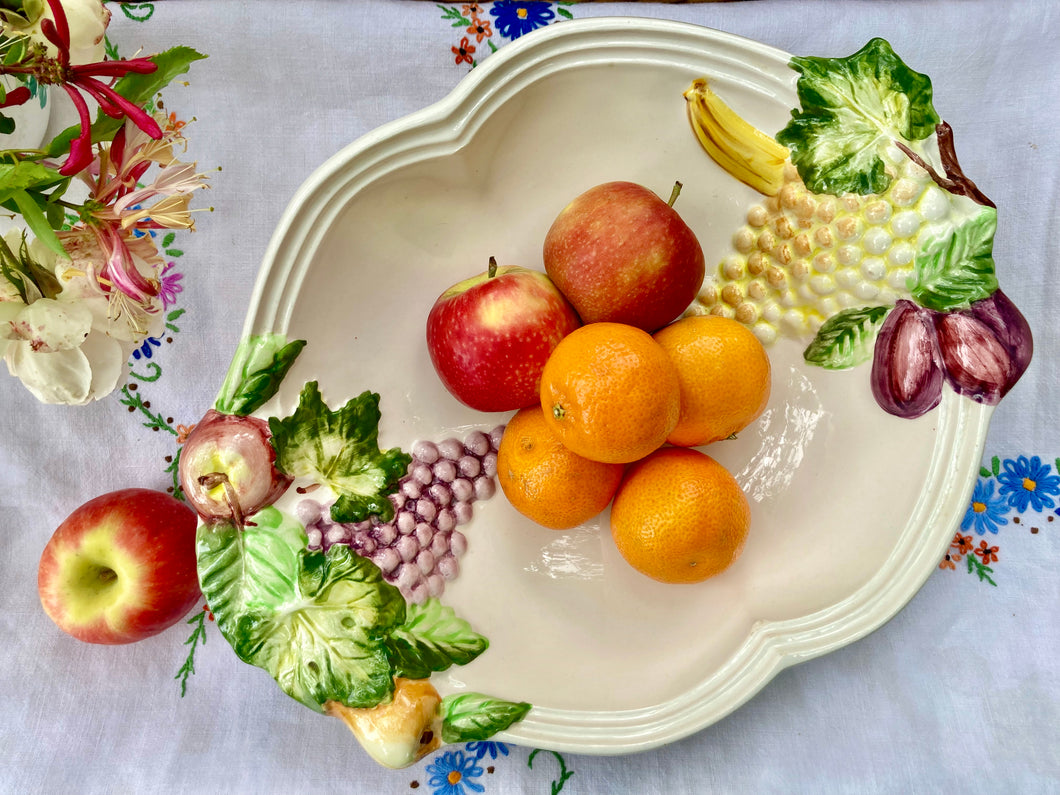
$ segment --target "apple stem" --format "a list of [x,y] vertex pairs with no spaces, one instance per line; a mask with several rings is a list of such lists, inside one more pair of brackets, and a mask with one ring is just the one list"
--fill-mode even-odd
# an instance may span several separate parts
[[493,278],[496,274],[498,267],[497,261],[494,256],[490,256],[489,258],[487,276],[489,278]]
[[117,574],[112,569],[108,568],[104,568],[99,571],[98,578],[103,582],[109,582],[117,579]]
[[667,203],[672,208],[677,199],[680,194],[681,190],[683,186],[680,181],[675,181],[671,194]]

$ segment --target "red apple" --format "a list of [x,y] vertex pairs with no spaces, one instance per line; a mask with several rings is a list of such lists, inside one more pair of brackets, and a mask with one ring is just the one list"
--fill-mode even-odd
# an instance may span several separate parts
[[38,570],[38,591],[44,611],[62,630],[83,641],[104,644],[119,644],[137,641],[161,632],[183,618],[201,597],[196,568],[196,514],[179,500],[161,491],[131,488],[100,495],[79,507],[58,527],[43,551]]
[[538,403],[540,376],[549,355],[563,337],[581,325],[577,314],[545,273],[516,266],[498,266],[492,257],[488,271],[460,282],[442,293],[429,313],[426,331],[428,351],[432,362],[443,384],[461,402],[480,411],[509,411]]
[[674,320],[690,305],[701,288],[705,273],[704,254],[694,233],[671,206],[679,189],[678,183],[669,204],[647,188],[630,182],[609,182],[590,189],[570,202],[559,214],[546,235],[543,252],[545,270],[585,323],[608,321],[633,325],[651,333]]

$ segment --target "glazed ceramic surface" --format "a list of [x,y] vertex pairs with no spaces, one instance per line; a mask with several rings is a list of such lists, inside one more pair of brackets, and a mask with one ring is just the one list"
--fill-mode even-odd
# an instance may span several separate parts
[[[717,443],[707,450],[735,474],[752,502],[752,526],[745,552],[727,572],[698,586],[673,586],[650,581],[623,563],[611,542],[606,515],[563,534],[538,527],[515,512],[500,494],[476,506],[459,577],[448,585],[443,599],[491,642],[477,660],[433,677],[442,695],[474,690],[535,705],[528,716],[498,737],[542,748],[590,753],[632,752],[676,740],[713,723],[744,703],[784,667],[847,645],[882,625],[912,597],[942,557],[966,508],[992,409],[946,390],[939,407],[914,420],[884,413],[873,399],[866,366],[835,372],[805,364],[805,342],[782,338],[769,348],[775,380],[766,413],[735,440]],[[722,261],[757,194],[707,158],[688,125],[682,91],[703,74],[738,113],[771,136],[784,126],[797,102],[789,54],[733,36],[679,23],[605,19],[555,25],[493,55],[444,100],[358,140],[332,157],[299,190],[269,246],[244,332],[278,332],[308,342],[276,397],[256,414],[265,417],[292,411],[303,383],[315,379],[330,406],[372,389],[381,395],[380,445],[403,447],[505,422],[507,415],[476,413],[449,396],[432,370],[424,341],[425,318],[436,297],[451,284],[484,270],[488,259],[540,269],[542,241],[553,218],[573,196],[601,182],[630,179],[665,196],[676,179],[685,185],[677,206],[702,243],[708,264]]]

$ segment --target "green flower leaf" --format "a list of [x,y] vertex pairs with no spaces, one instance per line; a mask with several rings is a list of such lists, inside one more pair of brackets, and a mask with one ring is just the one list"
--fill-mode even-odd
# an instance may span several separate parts
[[247,416],[259,408],[275,395],[288,371],[306,344],[305,340],[298,340],[288,343],[285,336],[278,334],[251,335],[241,341],[231,363],[214,406],[217,411],[228,414]]
[[873,355],[873,343],[891,307],[880,306],[845,309],[831,316],[819,329],[816,336],[804,352],[804,358],[807,363],[829,369],[836,370],[850,368],[869,360]]
[[56,170],[35,162],[27,160],[22,160],[16,163],[10,163],[0,164],[0,202],[6,202],[17,193],[29,190],[42,190],[63,182],[67,179]]
[[200,585],[221,632],[242,661],[265,669],[288,695],[314,710],[323,713],[323,704],[332,699],[354,708],[370,708],[389,698],[393,690],[393,676],[384,638],[405,620],[405,602],[398,589],[383,580],[379,568],[344,545],[335,545],[326,552],[305,550],[305,532],[301,524],[270,507],[254,515],[255,524],[242,531],[228,525],[200,527],[197,545]]
[[[159,68],[149,74],[128,74],[119,79],[113,87],[115,91],[139,107],[145,107],[154,100],[155,96],[175,78],[188,71],[192,62],[208,57],[189,47],[177,46],[148,58]],[[124,123],[124,119],[114,119],[99,111],[91,127],[91,138],[94,143],[111,140]],[[80,135],[80,124],[68,127],[49,143],[45,150],[47,157],[58,157],[68,152],[72,141]]]
[[914,274],[910,288],[913,299],[925,307],[938,311],[949,311],[964,308],[974,302],[988,297],[999,288],[991,250],[996,229],[997,215],[995,208],[986,209],[943,236],[928,242],[916,256]]
[[395,670],[395,675],[411,679],[421,679],[429,677],[431,673],[445,670],[453,664],[464,665],[471,661],[488,648],[488,642],[486,638],[472,631],[470,624],[456,615],[453,609],[432,598],[422,605],[410,604],[407,609],[405,623],[392,632],[387,642],[391,660]]
[[316,381],[304,385],[296,412],[284,419],[270,418],[269,425],[277,455],[277,467],[293,477],[307,476],[315,482],[329,487],[338,497],[331,509],[331,518],[337,522],[361,522],[373,513],[387,520],[393,516],[393,506],[387,498],[407,469],[412,457],[397,448],[381,451],[378,446],[379,395],[368,391],[349,401],[339,411],[331,411],[322,399]]
[[478,693],[465,693],[444,698],[441,707],[443,717],[442,738],[445,743],[458,743],[485,740],[525,717],[531,708],[530,703],[522,702],[518,703],[495,699]]
[[886,40],[875,37],[858,52],[845,58],[794,57],[789,65],[800,73],[797,90],[801,108],[793,111],[791,121],[777,136],[777,141],[790,149],[791,157],[807,187],[817,193],[837,195],[846,192],[864,194],[884,192],[891,182],[880,153],[895,139],[908,144],[931,136],[940,120],[933,106],[930,78],[911,69],[900,60]]
[[48,220],[45,207],[38,203],[37,194],[32,195],[24,190],[16,190],[11,193],[10,198],[17,208],[27,226],[43,244],[64,259],[70,258]]

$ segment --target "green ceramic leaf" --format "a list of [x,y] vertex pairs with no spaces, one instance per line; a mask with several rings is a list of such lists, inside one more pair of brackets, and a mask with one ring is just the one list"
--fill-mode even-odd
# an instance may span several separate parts
[[949,311],[966,307],[975,301],[987,298],[997,290],[998,286],[992,254],[992,248],[998,214],[994,208],[986,208],[977,215],[954,229],[945,236],[928,242],[916,256],[914,276],[910,289],[913,299],[925,307],[938,311]]
[[268,507],[254,515],[255,524],[242,530],[229,523],[206,524],[199,526],[196,543],[200,585],[221,632],[227,637],[231,635],[240,616],[248,611],[273,610],[293,597],[296,587],[298,554],[306,545],[305,530],[299,522],[285,518],[276,508]]
[[279,468],[292,477],[308,477],[316,483],[328,486],[338,497],[331,510],[331,518],[337,522],[361,522],[373,513],[387,520],[393,515],[393,507],[387,496],[405,473],[412,457],[397,448],[381,451],[378,446],[379,395],[368,391],[349,401],[339,410],[331,411],[322,399],[317,384],[314,380],[304,385],[296,412],[284,419],[270,418],[269,423]]
[[251,335],[240,342],[214,406],[218,412],[242,416],[249,415],[274,396],[287,373],[306,343],[303,339],[288,343],[285,336],[278,334]]
[[804,352],[804,360],[810,364],[833,370],[846,369],[867,361],[873,357],[873,344],[877,334],[891,308],[882,306],[845,309],[833,315],[820,327],[815,338]]
[[855,54],[844,58],[794,57],[789,65],[800,73],[797,90],[801,108],[793,111],[791,121],[777,136],[777,141],[789,148],[792,160],[808,188],[817,193],[837,195],[846,192],[864,194],[884,192],[891,182],[881,155],[886,147],[896,140],[908,143],[926,138],[932,134],[940,120],[932,105],[931,79],[905,66],[885,39],[875,38]]
[[241,531],[229,525],[199,528],[197,547],[200,585],[220,630],[241,660],[265,669],[288,695],[320,713],[329,699],[357,708],[369,708],[386,700],[393,691],[393,676],[384,638],[405,620],[405,602],[398,589],[383,580],[379,568],[344,545],[335,545],[326,552],[305,550],[305,528],[271,506],[254,515],[254,523]]
[[492,698],[478,693],[466,693],[444,698],[441,707],[443,717],[442,738],[445,743],[458,743],[485,740],[523,718],[531,708],[531,704],[524,702],[515,703]]
[[405,623],[391,633],[387,643],[396,676],[412,679],[428,678],[432,673],[445,670],[454,664],[461,665],[467,664],[488,648],[488,640],[473,631],[467,621],[457,616],[453,609],[432,598],[421,605],[411,604],[407,607]]

